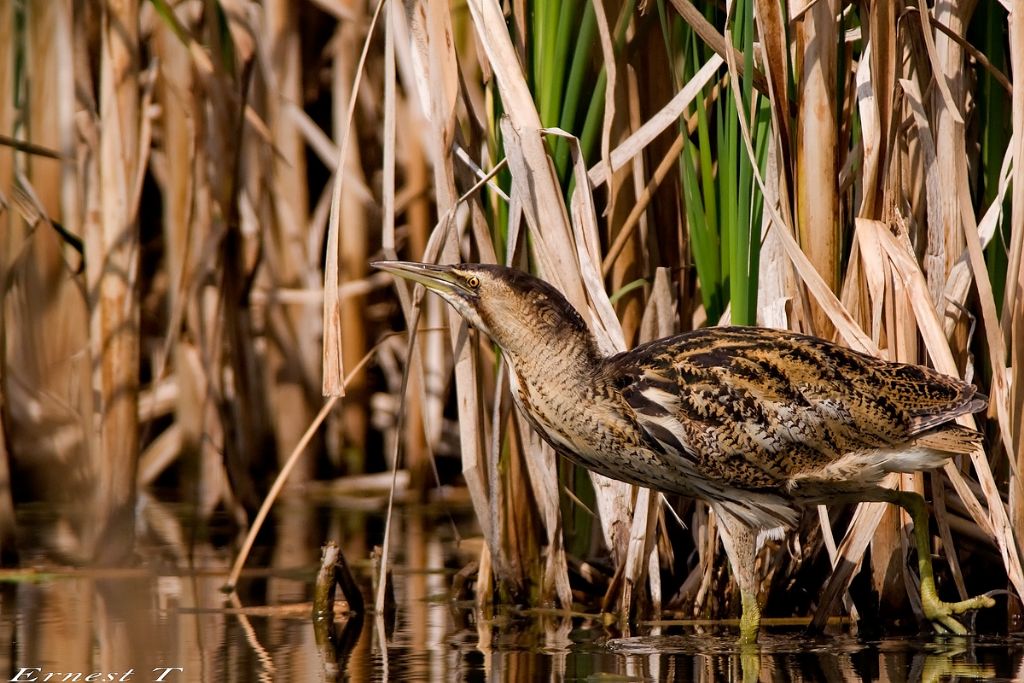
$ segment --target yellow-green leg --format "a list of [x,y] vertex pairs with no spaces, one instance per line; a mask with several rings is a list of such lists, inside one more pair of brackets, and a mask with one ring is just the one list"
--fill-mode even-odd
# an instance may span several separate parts
[[755,563],[757,532],[727,513],[716,508],[715,512],[722,531],[721,535],[733,573],[737,580],[741,594],[740,644],[757,643],[760,621],[760,608],[757,602],[757,589],[755,571]]
[[741,589],[741,597],[742,611],[740,621],[740,644],[747,644],[755,643],[758,639],[760,620],[760,608],[757,602],[756,593],[747,591]]
[[994,606],[995,602],[991,597],[982,595],[957,602],[944,602],[937,595],[931,559],[927,506],[923,498],[917,493],[905,491],[890,491],[889,500],[904,508],[911,516],[914,527],[914,536],[917,552],[921,599],[924,614],[930,621],[937,632],[964,635],[968,630],[953,616],[973,610]]

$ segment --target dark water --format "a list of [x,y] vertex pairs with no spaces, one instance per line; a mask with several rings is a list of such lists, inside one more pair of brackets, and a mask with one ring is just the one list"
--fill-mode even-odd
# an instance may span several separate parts
[[451,602],[447,596],[455,565],[474,554],[470,543],[455,544],[463,521],[403,510],[393,527],[395,611],[386,617],[350,617],[339,620],[332,647],[318,648],[308,604],[317,544],[293,536],[326,527],[328,536],[338,539],[358,574],[370,574],[362,562],[376,536],[374,514],[349,510],[312,513],[286,505],[276,521],[280,541],[244,577],[234,609],[220,591],[233,558],[228,551],[205,543],[182,548],[165,529],[143,552],[142,567],[97,571],[63,569],[6,576],[0,586],[0,681],[308,681],[328,680],[333,662],[340,680],[395,681],[549,680],[596,681],[861,681],[1024,680],[1024,637],[960,639],[894,639],[866,642],[843,632],[807,639],[797,629],[769,628],[758,647],[740,649],[732,628],[646,627],[634,637],[621,637],[593,619],[503,612],[483,616],[471,604]]

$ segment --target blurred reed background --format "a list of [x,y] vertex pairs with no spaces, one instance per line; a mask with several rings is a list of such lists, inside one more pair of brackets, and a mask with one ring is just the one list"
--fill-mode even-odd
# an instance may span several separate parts
[[[560,464],[511,407],[507,377],[490,343],[465,330],[435,297],[423,299],[367,267],[374,258],[511,263],[540,273],[567,293],[608,351],[719,321],[767,325],[816,334],[895,360],[924,363],[977,382],[991,397],[985,450],[931,477],[906,476],[894,484],[927,492],[936,512],[935,543],[946,593],[1007,588],[1015,594],[996,618],[1020,625],[1024,384],[1024,183],[1012,183],[1016,161],[1024,157],[1024,57],[1024,12],[1010,1],[928,3],[746,0],[696,5],[687,0],[435,1],[282,0],[13,0],[0,6],[0,294],[2,302],[0,549],[7,564],[36,551],[19,531],[16,504],[42,500],[68,509],[36,542],[64,561],[118,563],[132,553],[137,497],[157,494],[187,501],[199,522],[226,511],[244,527],[266,494],[269,482],[323,403],[322,390],[344,396],[288,481],[291,488],[400,467],[401,494],[411,501],[468,493],[483,539],[473,580],[478,603],[595,604],[623,614],[725,616],[739,609],[712,519],[702,504],[666,499]],[[835,613],[860,563],[858,605],[907,621],[905,527],[900,512],[867,506],[807,515],[800,535],[762,550],[760,567],[770,615]],[[279,543],[311,533],[300,515]],[[390,332],[419,326],[418,342]]]

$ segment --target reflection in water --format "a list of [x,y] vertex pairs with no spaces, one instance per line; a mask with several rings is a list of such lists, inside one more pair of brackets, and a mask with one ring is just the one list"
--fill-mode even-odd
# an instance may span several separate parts
[[758,645],[739,646],[731,636],[686,635],[638,638],[607,641],[607,647],[634,661],[636,673],[642,678],[706,681],[730,680],[747,682],[754,681],[917,681],[929,683],[956,677],[966,680],[1000,678],[1004,680],[1015,679],[1020,672],[1024,641],[1019,641],[1014,645],[1003,639],[995,641],[957,639],[923,640],[891,640],[867,644],[846,635],[813,638],[768,634]]
[[[43,680],[41,673],[116,674],[132,681],[154,681],[163,669],[171,669],[164,680],[179,682],[305,681],[648,680],[710,681],[938,681],[951,679],[1024,680],[1024,638],[902,639],[866,643],[843,633],[811,639],[784,629],[766,629],[761,645],[741,651],[732,628],[648,627],[637,637],[620,638],[596,620],[509,611],[481,614],[469,602],[451,603],[447,592],[454,572],[468,561],[457,554],[450,523],[406,508],[392,527],[395,595],[399,606],[390,624],[374,616],[345,615],[336,623],[327,648],[318,648],[308,603],[315,566],[316,548],[295,548],[301,567],[280,552],[265,554],[276,565],[270,570],[249,570],[234,606],[219,591],[232,558],[227,551],[199,545],[187,553],[162,551],[145,568],[87,573],[67,570],[48,577],[0,584],[0,680]],[[352,566],[365,575],[367,550],[380,541],[374,525],[362,520],[363,537],[352,533],[357,515],[333,509],[319,516],[337,534]],[[278,527],[316,539],[308,508],[301,517]]]

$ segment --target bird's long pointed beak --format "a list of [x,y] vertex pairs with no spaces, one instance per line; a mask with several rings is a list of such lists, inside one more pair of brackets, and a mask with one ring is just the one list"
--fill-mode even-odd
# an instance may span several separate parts
[[428,289],[443,295],[456,293],[464,290],[449,266],[399,261],[376,261],[369,265],[404,279],[419,283]]

